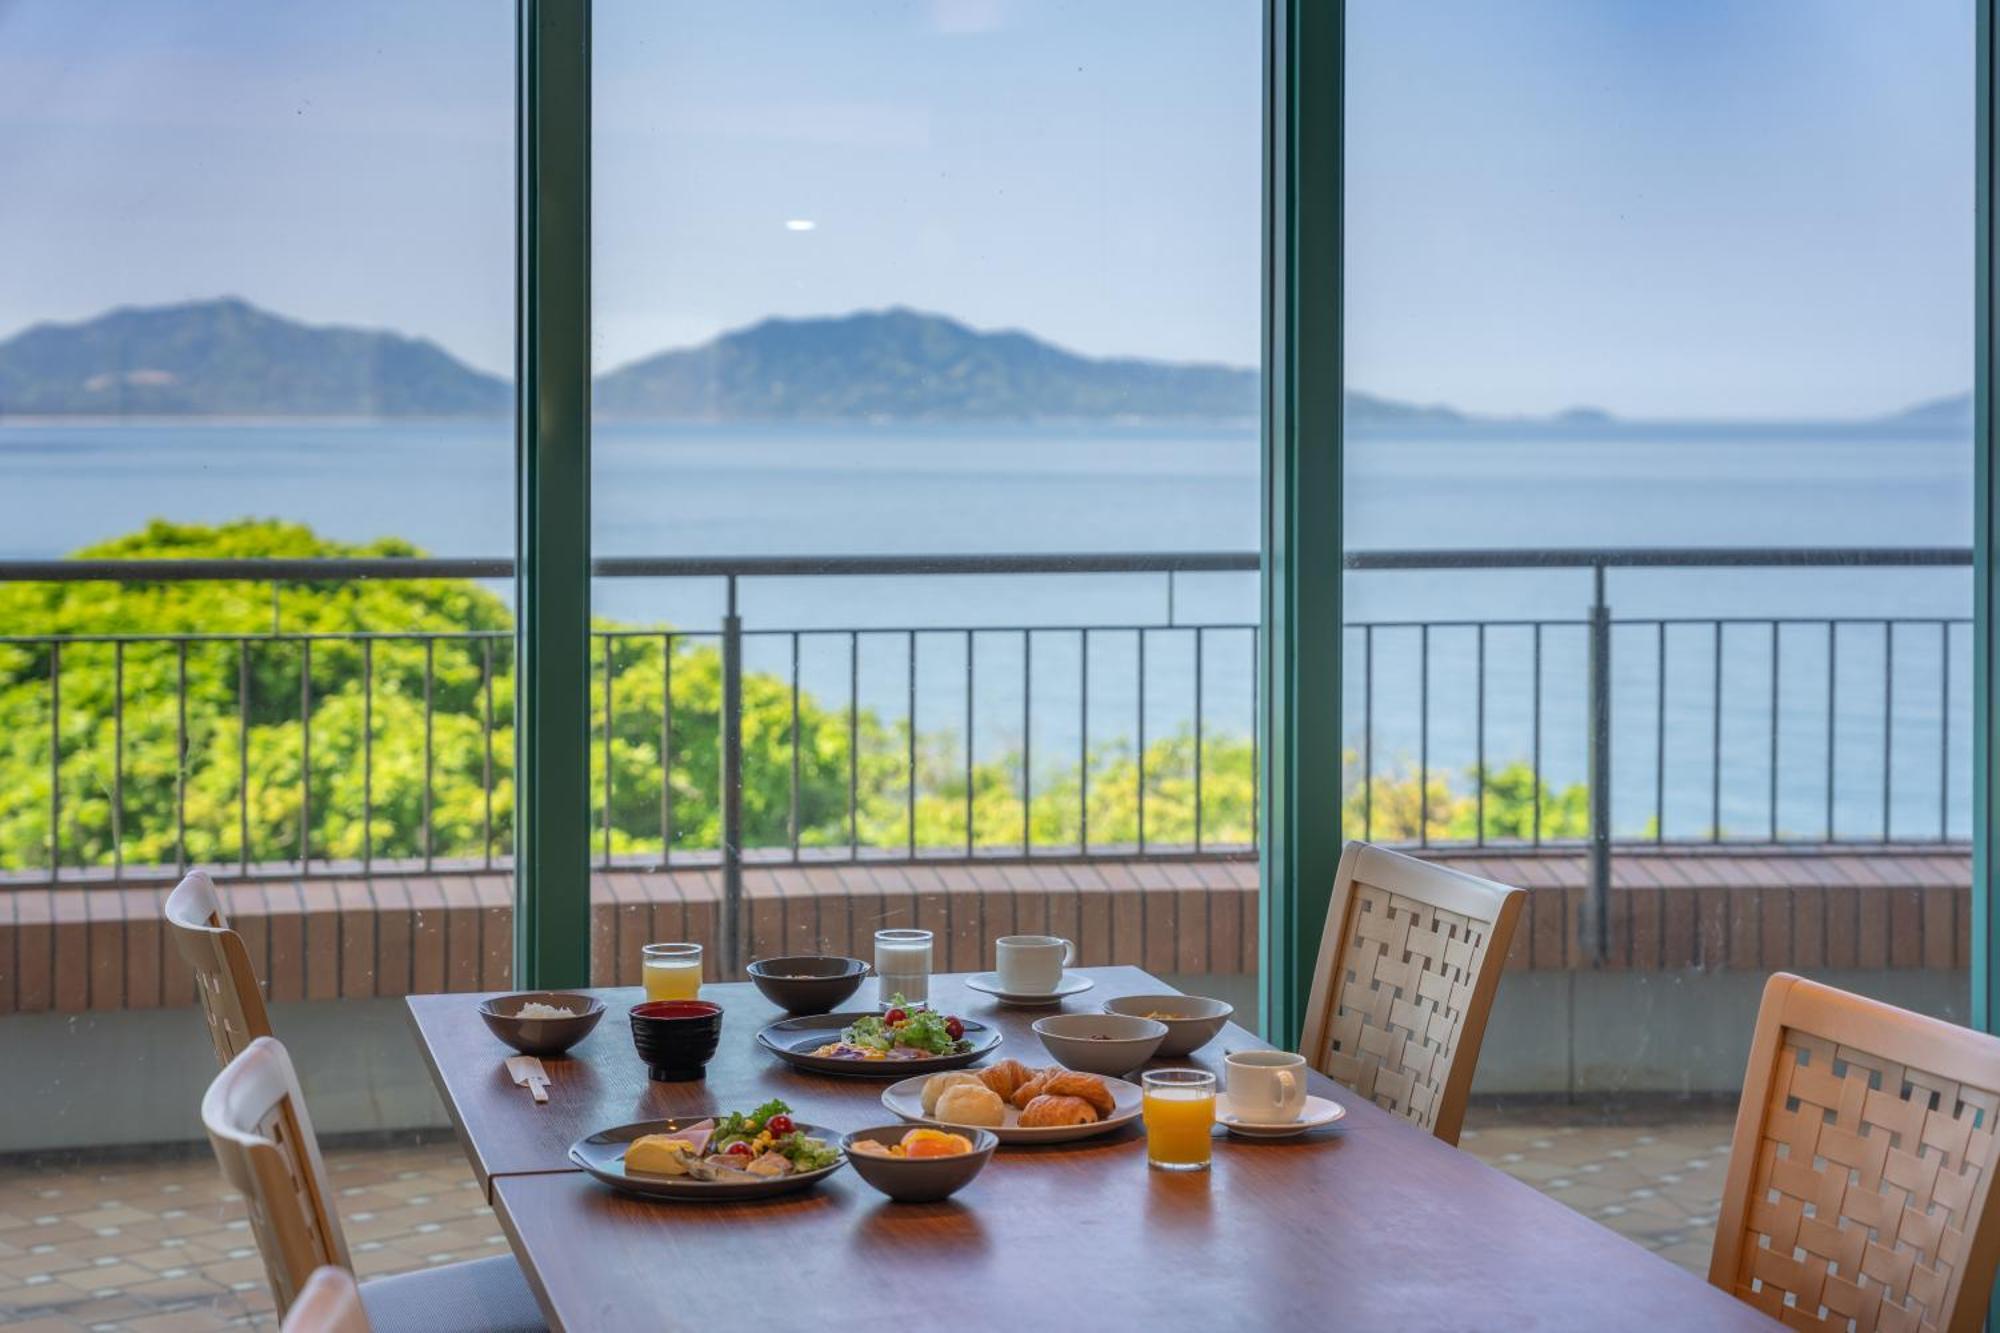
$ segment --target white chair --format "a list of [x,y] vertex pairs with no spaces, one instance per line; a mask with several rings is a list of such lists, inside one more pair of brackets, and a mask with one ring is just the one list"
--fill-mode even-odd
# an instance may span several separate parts
[[231,928],[208,874],[192,869],[168,897],[163,914],[177,950],[193,972],[203,1010],[220,1065],[226,1065],[257,1037],[273,1035],[264,998],[241,936]]
[[[279,1314],[286,1317],[302,1299],[313,1271],[329,1265],[352,1270],[348,1250],[333,1204],[326,1174],[291,1061],[276,1038],[256,1037],[214,1080],[203,1100],[202,1117],[226,1180],[243,1194]],[[510,1255],[443,1265],[368,1281],[358,1288],[370,1325],[383,1333],[507,1333],[545,1329],[543,1318],[519,1266]]]
[[1357,841],[1348,843],[1338,868],[1303,1033],[1301,1052],[1315,1069],[1456,1146],[1487,1020],[1526,892]]
[[281,1333],[373,1333],[355,1278],[347,1269],[326,1264],[313,1272],[283,1320]]

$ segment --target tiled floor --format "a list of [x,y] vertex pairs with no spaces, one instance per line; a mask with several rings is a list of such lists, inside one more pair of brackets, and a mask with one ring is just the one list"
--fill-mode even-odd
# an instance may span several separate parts
[[[223,1185],[211,1155],[189,1151],[161,1159],[114,1159],[42,1168],[0,1164],[0,1321],[18,1328],[192,1330],[248,1323],[270,1328],[272,1308],[263,1270],[238,1197]],[[365,1277],[506,1251],[506,1242],[454,1143],[437,1142],[390,1148],[330,1148],[324,1156],[358,1273]]]
[[1607,1124],[1601,1110],[1534,1105],[1499,1109],[1475,1107],[1469,1112],[1460,1146],[1700,1276],[1706,1276],[1734,1121],[1734,1107],[1668,1108],[1622,1115],[1617,1124]]
[[[269,1327],[271,1303],[239,1199],[222,1185],[211,1157],[191,1150],[153,1158],[128,1158],[45,1166],[0,1163],[0,1321],[16,1329],[196,1330],[247,1324]],[[1462,1146],[1695,1272],[1704,1272],[1726,1160],[1731,1118],[1728,1110],[1673,1110],[1607,1127],[1600,1116],[1555,1107],[1475,1108]],[[364,1277],[506,1251],[505,1242],[453,1142],[332,1149],[325,1154],[358,1272]]]

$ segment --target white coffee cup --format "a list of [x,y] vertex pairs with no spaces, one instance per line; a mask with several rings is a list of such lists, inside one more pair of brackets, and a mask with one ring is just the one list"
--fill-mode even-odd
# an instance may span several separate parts
[[1304,1056],[1285,1051],[1245,1051],[1228,1054],[1225,1058],[1227,1109],[1245,1123],[1274,1125],[1295,1122],[1303,1116],[1307,1095]]
[[1014,935],[1000,938],[996,943],[999,981],[1002,989],[1010,993],[1042,995],[1054,992],[1061,982],[1064,969],[1074,960],[1074,944],[1067,939],[1044,935]]

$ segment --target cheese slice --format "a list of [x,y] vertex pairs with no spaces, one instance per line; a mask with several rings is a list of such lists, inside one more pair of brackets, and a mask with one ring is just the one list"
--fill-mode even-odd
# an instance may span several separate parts
[[644,1135],[633,1141],[623,1159],[626,1171],[671,1176],[687,1175],[687,1160],[696,1155],[696,1147],[688,1140],[664,1134]]

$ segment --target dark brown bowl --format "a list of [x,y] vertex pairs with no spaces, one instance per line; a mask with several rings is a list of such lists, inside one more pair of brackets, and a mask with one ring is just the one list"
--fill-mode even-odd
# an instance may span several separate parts
[[855,993],[870,970],[863,960],[839,956],[805,955],[770,958],[751,962],[746,970],[764,997],[796,1016],[831,1012]]
[[722,1014],[720,1006],[702,1000],[657,1000],[635,1005],[629,1013],[634,1045],[654,1081],[686,1081],[703,1078],[706,1065],[718,1048]]
[[[561,992],[526,992],[490,998],[478,1006],[482,1019],[495,1036],[521,1053],[539,1057],[551,1057],[563,1054],[589,1034],[602,1017],[604,1006],[600,999],[580,994]],[[525,1004],[538,1002],[574,1011],[576,1016],[568,1018],[520,1018],[517,1013]]]
[[970,1152],[947,1157],[921,1158],[887,1158],[854,1151],[856,1141],[870,1140],[887,1145],[899,1142],[915,1125],[902,1124],[853,1131],[840,1141],[849,1163],[864,1181],[896,1201],[915,1203],[937,1202],[951,1195],[978,1175],[991,1159],[1000,1140],[987,1129],[965,1126],[950,1126],[948,1131],[968,1138],[973,1146]]

